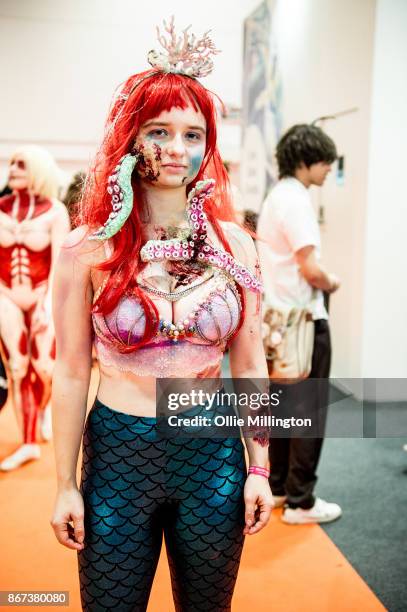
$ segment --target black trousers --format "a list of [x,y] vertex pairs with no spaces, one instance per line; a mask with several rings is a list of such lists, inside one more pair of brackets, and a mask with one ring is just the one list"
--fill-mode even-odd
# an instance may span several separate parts
[[[307,401],[310,415],[316,416],[318,421],[318,438],[274,438],[270,440],[269,453],[271,466],[270,485],[274,495],[286,495],[289,507],[309,509],[315,504],[315,498],[313,493],[317,478],[316,472],[322,447],[328,404],[329,382],[329,376],[331,360],[331,344],[328,320],[321,319],[315,321],[315,336],[311,371],[309,378],[327,379],[319,381],[313,393],[304,393],[305,408],[301,411],[307,413]],[[299,385],[304,383],[298,383],[296,391],[300,389]]]

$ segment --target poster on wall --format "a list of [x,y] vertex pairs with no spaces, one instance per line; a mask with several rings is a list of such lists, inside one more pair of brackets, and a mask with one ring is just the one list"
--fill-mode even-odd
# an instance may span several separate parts
[[281,115],[282,99],[282,89],[279,68],[276,38],[273,26],[273,15],[277,0],[265,0],[244,20],[243,112],[243,135],[240,185],[246,209],[259,213],[268,190],[277,181],[277,171],[274,160],[275,147],[281,133],[282,119]]

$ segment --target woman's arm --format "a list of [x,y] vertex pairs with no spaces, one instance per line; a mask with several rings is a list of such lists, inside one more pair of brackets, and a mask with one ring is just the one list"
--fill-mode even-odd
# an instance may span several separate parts
[[[261,333],[261,307],[259,294],[245,290],[245,297],[246,305],[244,322],[230,348],[230,362],[232,377],[236,379],[248,379],[248,384],[242,385],[247,389],[266,394],[269,392],[267,365],[264,352]],[[265,526],[269,519],[273,503],[272,496],[267,479],[257,474],[250,474],[247,479],[245,490],[246,511],[245,516],[246,524],[244,533],[250,535],[256,533]],[[228,226],[227,237],[235,258],[254,273],[259,273],[259,268],[257,254],[252,238],[235,224],[222,224]],[[268,468],[269,464],[267,431],[265,431],[266,438],[245,437],[245,442],[249,458],[249,465]]]
[[53,292],[53,310],[56,338],[56,359],[53,377],[52,393],[54,442],[57,476],[57,498],[53,517],[51,522],[58,540],[69,548],[80,549],[84,538],[83,517],[83,502],[77,487],[76,476],[77,461],[85,419],[92,360],[92,339],[90,315],[92,300],[89,254],[84,253],[83,228],[78,228],[69,234],[62,248],[55,273]]
[[33,313],[32,326],[32,330],[36,332],[46,328],[51,318],[52,304],[52,291],[53,281],[55,274],[56,265],[61,247],[70,230],[70,220],[65,206],[57,200],[53,200],[53,207],[54,211],[50,230],[51,246],[51,263],[50,272],[48,278],[46,291],[39,300]]
[[48,289],[47,293],[52,297],[52,291],[56,268],[61,248],[67,238],[71,228],[69,216],[66,208],[64,204],[58,200],[53,201],[55,212],[51,227],[51,266],[48,281]]

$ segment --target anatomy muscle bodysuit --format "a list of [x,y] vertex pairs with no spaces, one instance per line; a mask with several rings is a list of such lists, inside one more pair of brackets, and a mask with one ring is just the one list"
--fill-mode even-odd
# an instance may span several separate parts
[[69,228],[66,212],[62,204],[22,190],[0,199],[0,336],[13,387],[13,401],[22,430],[24,444],[34,444],[36,440],[36,429],[38,414],[46,405],[49,399],[52,368],[55,355],[54,335],[49,313],[45,311],[49,297],[49,278],[56,245],[65,235]]

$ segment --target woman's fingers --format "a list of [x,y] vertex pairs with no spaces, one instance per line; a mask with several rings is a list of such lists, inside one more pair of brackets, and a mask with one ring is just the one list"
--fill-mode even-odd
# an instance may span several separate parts
[[257,503],[250,500],[246,500],[245,519],[245,526],[243,531],[244,535],[252,535],[260,531],[264,527],[265,527],[269,520],[271,515],[271,511],[273,506],[271,502],[266,501],[259,499]]
[[84,540],[84,523],[83,516],[79,515],[74,515],[73,517],[74,531],[75,539],[78,543],[83,544]]
[[266,526],[270,518],[272,508],[272,504],[265,504],[260,507],[260,510],[258,514],[258,518],[253,526],[248,530],[248,535],[252,535],[258,532]]
[[78,551],[84,549],[84,540],[85,536],[84,523],[84,508],[82,496],[76,487],[71,487],[58,493],[51,523],[58,541],[63,545],[71,549]]
[[248,533],[250,528],[254,525],[255,521],[255,504],[254,500],[246,499],[245,502],[245,523],[244,534]]
[[63,545],[74,550],[82,550],[84,547],[83,542],[84,536],[83,519],[78,516],[73,521],[75,526],[75,520],[77,525],[76,529],[72,526],[68,520],[64,519],[60,520],[56,519],[51,520],[51,524],[54,530],[57,540]]

